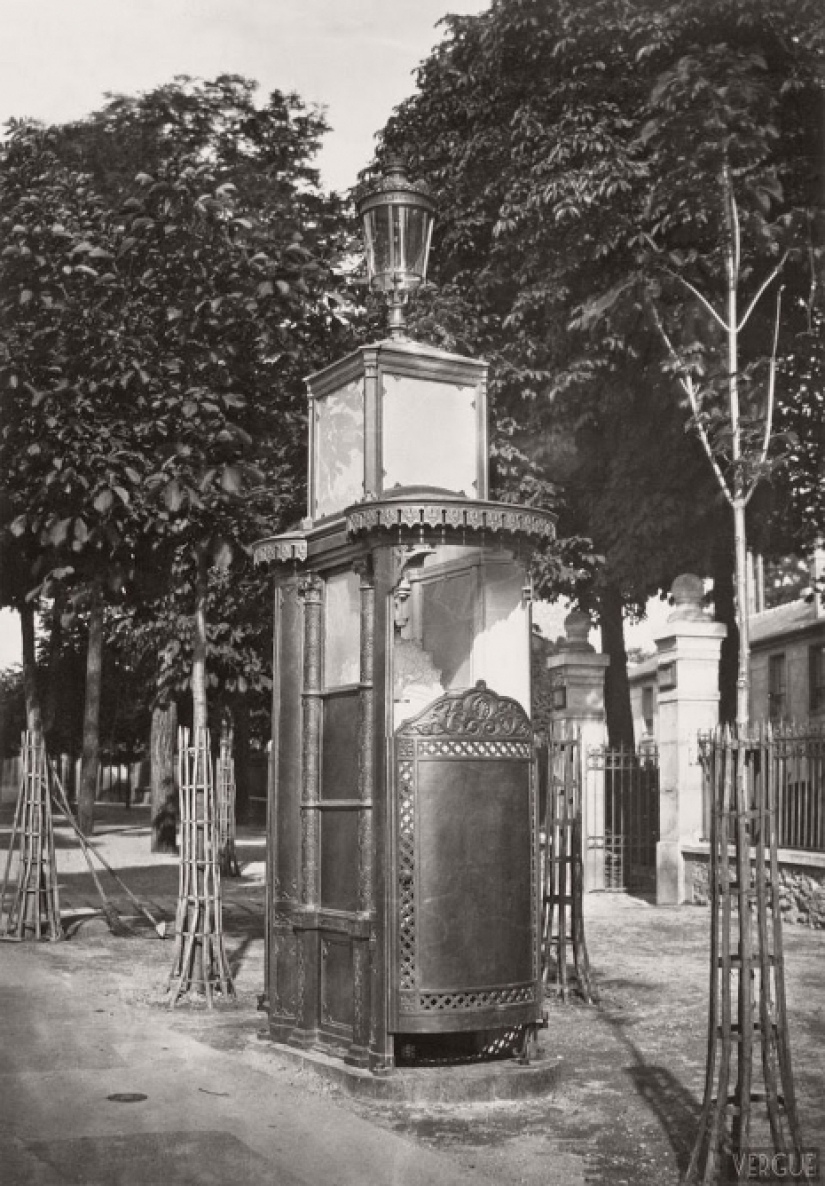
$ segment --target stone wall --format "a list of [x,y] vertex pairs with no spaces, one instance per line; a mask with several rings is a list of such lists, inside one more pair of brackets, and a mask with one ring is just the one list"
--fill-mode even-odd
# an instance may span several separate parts
[[[825,929],[825,857],[813,856],[815,863],[808,864],[793,858],[779,858],[780,902],[782,917],[785,922],[810,926],[819,929]],[[709,858],[707,853],[692,852],[684,854],[686,899],[689,904],[706,905],[709,900]]]

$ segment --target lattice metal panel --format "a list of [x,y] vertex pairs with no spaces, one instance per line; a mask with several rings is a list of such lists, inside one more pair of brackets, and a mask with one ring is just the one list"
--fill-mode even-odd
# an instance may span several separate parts
[[479,686],[470,693],[449,694],[401,727],[395,741],[395,814],[394,895],[396,950],[392,1011],[402,1032],[432,1033],[484,1028],[503,1021],[531,1025],[541,1012],[538,920],[538,843],[530,722],[520,705]]
[[413,990],[415,985],[416,928],[415,909],[415,856],[414,789],[413,785],[414,765],[413,761],[401,761],[398,767],[399,802],[398,807],[398,893],[400,972],[400,984],[403,990]]
[[471,1010],[521,1002],[529,1002],[537,999],[533,986],[523,986],[518,988],[506,988],[477,992],[433,993],[420,993],[417,999],[417,1007],[426,1011]]
[[463,1065],[499,1059],[513,1059],[523,1050],[525,1026],[514,1026],[507,1028],[493,1029],[463,1033],[400,1035],[396,1045],[396,1055],[399,1066],[448,1066]]
[[510,758],[529,759],[531,755],[531,748],[528,742],[498,741],[482,741],[474,738],[466,740],[446,739],[428,739],[419,743],[418,752],[420,756],[470,757],[495,758]]

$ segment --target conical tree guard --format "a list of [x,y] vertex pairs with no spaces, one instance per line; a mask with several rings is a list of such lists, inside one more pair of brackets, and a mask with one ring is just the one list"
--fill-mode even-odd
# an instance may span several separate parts
[[[799,1167],[804,1163],[795,1098],[786,1010],[776,834],[777,779],[780,765],[775,759],[770,733],[757,737],[736,737],[724,730],[702,740],[702,758],[712,796],[710,851],[711,932],[709,1012],[705,1087],[699,1127],[685,1183],[707,1185],[722,1180],[745,1179],[750,1154],[767,1151],[789,1155]],[[805,1181],[804,1173],[793,1176],[795,1181]]]
[[54,843],[54,834],[45,748],[41,735],[27,731],[22,738],[22,773],[0,898],[0,927],[6,937],[24,940],[28,938],[57,940],[63,937],[60,914]]
[[570,991],[568,962],[571,958],[581,997],[590,1004],[596,999],[584,931],[581,784],[581,736],[577,732],[553,734],[549,739],[546,758],[541,827],[542,847],[542,973],[545,992],[553,990],[566,1002]]
[[169,981],[169,1006],[174,1007],[182,997],[192,993],[204,996],[208,1006],[212,1008],[215,993],[220,993],[224,999],[234,998],[235,992],[223,942],[221,885],[218,857],[217,814],[208,730],[201,729],[191,745],[188,730],[180,730],[178,760],[181,818],[181,843],[179,897],[176,918],[175,949],[173,966]]

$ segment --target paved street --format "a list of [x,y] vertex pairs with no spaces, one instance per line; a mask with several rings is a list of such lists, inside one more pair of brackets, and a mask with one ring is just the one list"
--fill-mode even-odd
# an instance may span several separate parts
[[[552,1002],[543,1048],[559,1062],[559,1083],[544,1097],[515,1102],[453,1106],[356,1100],[295,1066],[259,1035],[265,1018],[255,1008],[263,983],[264,843],[261,829],[240,829],[238,846],[243,876],[224,880],[227,947],[239,1001],[208,1011],[198,1002],[169,1011],[163,1002],[174,949],[170,939],[161,942],[106,875],[104,884],[135,933],[129,939],[112,936],[102,919],[92,879],[65,827],[57,827],[61,909],[71,937],[64,943],[0,943],[0,1186],[212,1186],[307,1183],[373,1186],[494,1182],[518,1186],[677,1186],[693,1141],[703,1078],[707,1006],[708,912],[701,908],[657,909],[645,901],[619,895],[592,895],[585,901],[588,944],[601,996],[599,1007]],[[825,932],[786,927],[787,985],[795,1077],[806,1144],[825,1147],[825,995],[822,984]],[[149,853],[148,812],[103,808],[94,843],[159,918],[173,919],[177,888],[177,859]],[[0,816],[0,853],[7,847],[10,810]]]
[[[61,911],[70,939],[63,943],[0,943],[0,1185],[5,1186],[216,1186],[268,1184],[438,1186],[492,1180],[465,1149],[432,1149],[411,1133],[395,1133],[388,1124],[377,1125],[348,1101],[277,1055],[259,1036],[265,1019],[255,1008],[263,983],[264,840],[261,828],[239,829],[238,847],[244,875],[224,880],[224,923],[239,1002],[208,1012],[199,1004],[170,1011],[164,1007],[164,990],[173,955],[171,922],[166,942],[159,942],[129,900],[105,872],[101,874],[105,890],[135,933],[133,938],[114,938],[100,915],[100,900],[79,848],[58,817],[56,835]],[[173,921],[177,890],[177,858],[149,852],[148,812],[102,807],[94,845],[156,917]],[[562,1154],[544,1177],[549,1186],[577,1186],[581,1157]],[[8,848],[10,807],[5,804],[0,819],[0,852]]]
[[[445,1155],[423,1149],[412,1140],[387,1132],[290,1082],[294,1072],[259,1052],[257,1057],[231,1056],[180,1030],[174,1016],[132,1009],[89,983],[94,978],[51,964],[48,953],[28,945],[3,946],[0,964],[0,1179],[7,1186],[69,1186],[104,1186],[265,1184],[394,1183],[415,1186],[439,1183],[466,1184],[476,1179]],[[118,1102],[117,1095],[144,1096],[134,1102]]]

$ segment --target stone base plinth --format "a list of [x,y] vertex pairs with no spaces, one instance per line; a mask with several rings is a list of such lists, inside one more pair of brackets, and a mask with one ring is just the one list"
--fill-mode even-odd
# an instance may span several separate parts
[[[778,853],[780,908],[783,922],[809,926],[816,929],[825,929],[825,853],[806,853],[798,850],[780,849]],[[707,905],[709,901],[709,852],[706,845],[698,845],[684,852],[686,900],[690,904]]]
[[[271,1041],[273,1054],[349,1095],[380,1101],[414,1104],[436,1104],[485,1103],[544,1097],[553,1094],[561,1079],[561,1059],[550,1053],[546,1031],[541,1031],[539,1037],[539,1055],[524,1066],[514,1059],[460,1065],[401,1068],[380,1077],[366,1070],[345,1064],[343,1059],[319,1051],[301,1050]],[[268,1030],[260,1030],[259,1038],[270,1041]]]

